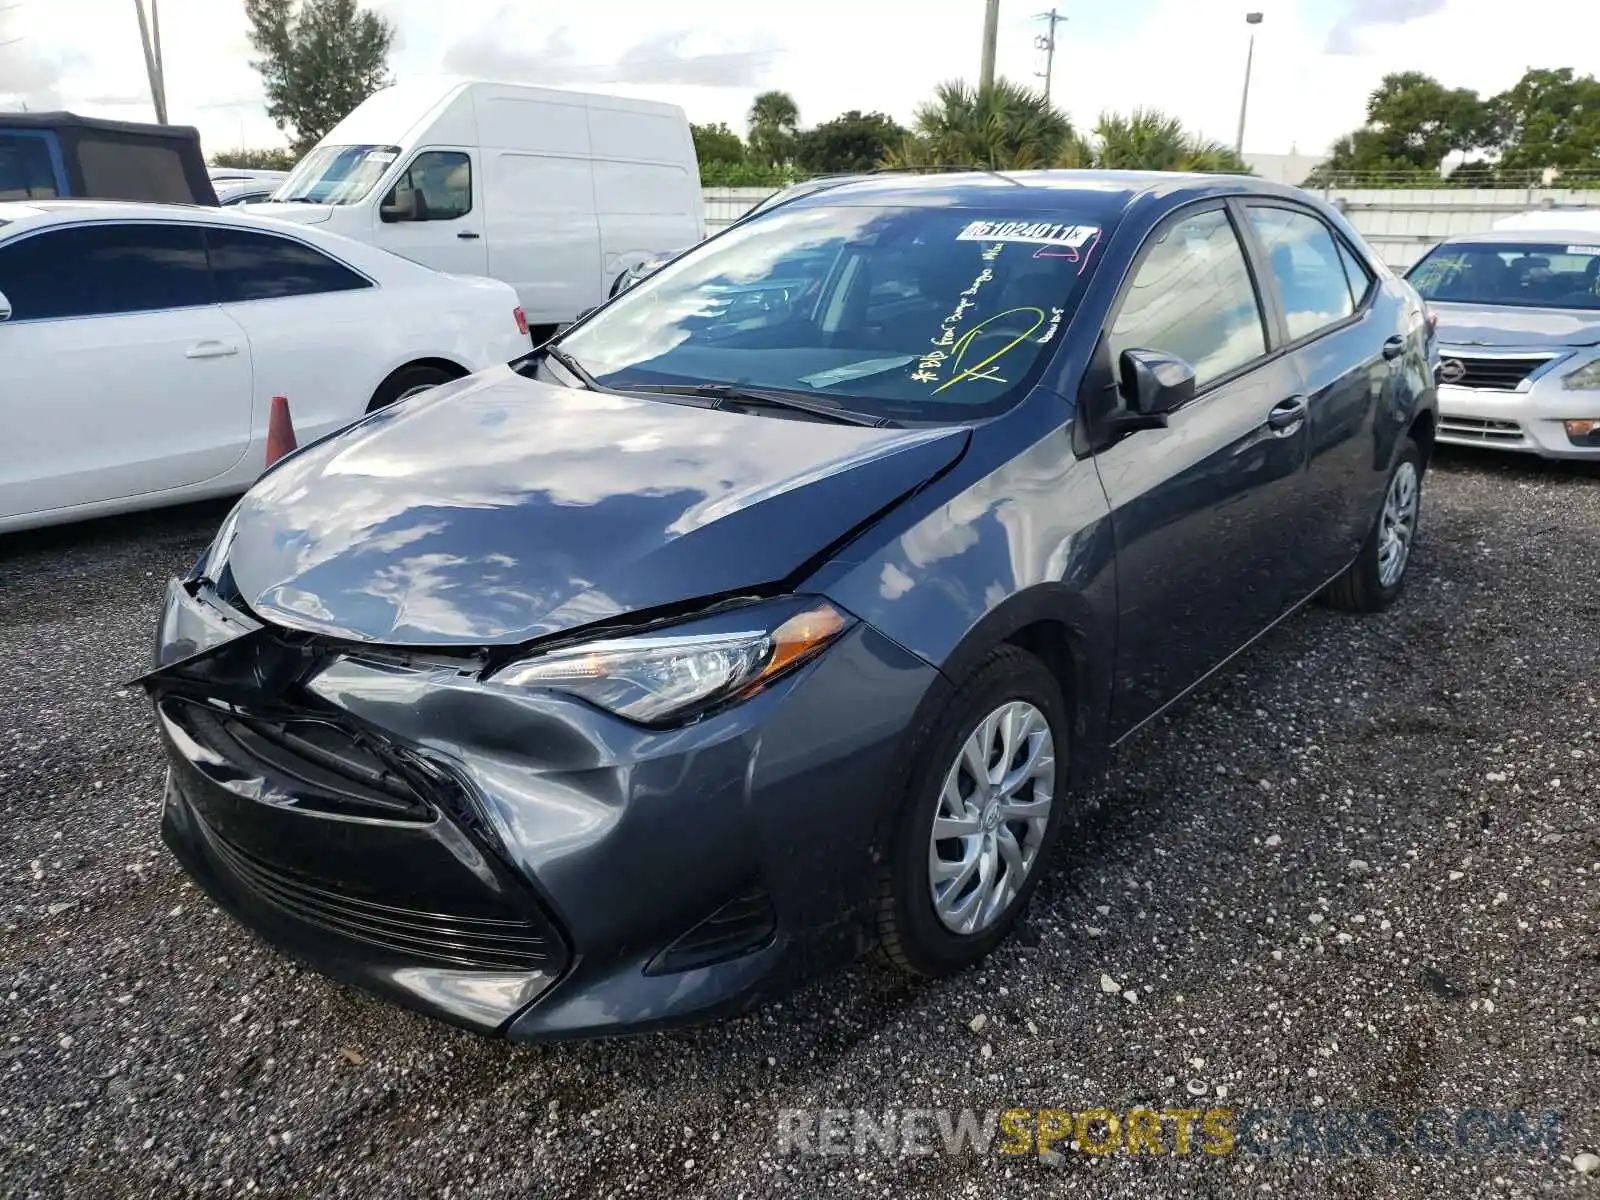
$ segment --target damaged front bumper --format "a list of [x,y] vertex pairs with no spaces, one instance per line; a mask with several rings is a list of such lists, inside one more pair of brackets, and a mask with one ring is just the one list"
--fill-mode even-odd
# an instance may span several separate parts
[[154,669],[146,678],[171,766],[162,827],[167,844],[219,904],[278,947],[329,974],[458,1025],[519,1038],[594,1035],[694,1020],[737,1009],[857,953],[869,936],[875,833],[901,789],[901,740],[920,701],[944,684],[936,671],[866,625],[856,626],[818,659],[745,702],[678,729],[648,730],[561,695],[486,687],[471,656],[430,656],[336,642],[263,624],[200,583],[171,584]]

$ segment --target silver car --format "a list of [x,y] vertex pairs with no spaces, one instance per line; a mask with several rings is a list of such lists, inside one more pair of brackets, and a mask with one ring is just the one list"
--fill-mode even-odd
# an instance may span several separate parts
[[1600,232],[1521,229],[1469,235],[1440,243],[1410,270],[1408,278],[1428,304],[1438,321],[1439,442],[1492,447],[1566,459],[1600,458]]

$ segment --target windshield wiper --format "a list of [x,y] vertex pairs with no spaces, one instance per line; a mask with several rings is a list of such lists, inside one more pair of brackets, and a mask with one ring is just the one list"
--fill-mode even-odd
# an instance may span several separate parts
[[728,403],[776,408],[805,413],[837,423],[869,427],[891,427],[894,423],[889,417],[860,413],[800,394],[771,389],[755,388],[723,383],[705,383],[690,385],[647,384],[627,385],[618,390],[682,396],[705,397],[714,401],[713,408],[720,408]]
[[591,374],[575,359],[554,345],[546,345],[542,350],[543,354],[559,364],[589,390],[603,390]]

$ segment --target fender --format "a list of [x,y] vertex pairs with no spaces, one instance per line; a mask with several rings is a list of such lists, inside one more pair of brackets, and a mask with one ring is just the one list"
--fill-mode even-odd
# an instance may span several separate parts
[[953,686],[993,647],[1009,640],[1038,653],[1057,674],[1075,710],[1073,778],[1083,779],[1104,761],[1117,626],[1115,555],[1109,508],[1093,459],[1076,459],[1059,398],[1041,398],[1031,414],[1019,412],[974,429],[968,454],[948,474],[890,513],[796,588],[825,595],[937,669]]

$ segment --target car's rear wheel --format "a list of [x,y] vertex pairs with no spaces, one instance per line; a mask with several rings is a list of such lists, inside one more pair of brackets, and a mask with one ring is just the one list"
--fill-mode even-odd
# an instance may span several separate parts
[[1368,613],[1381,611],[1393,603],[1402,591],[1419,523],[1424,457],[1416,441],[1408,440],[1389,478],[1380,511],[1357,557],[1327,589],[1324,598],[1330,606],[1347,611]]
[[410,396],[460,377],[461,372],[453,372],[441,366],[423,363],[403,366],[386,378],[373,395],[368,407],[369,412],[385,407]]
[[990,655],[964,680],[924,736],[911,739],[920,748],[879,878],[878,929],[883,955],[893,964],[913,974],[935,976],[957,971],[986,956],[1007,934],[1026,907],[1059,829],[1066,778],[1068,708],[1054,677],[1034,655],[1008,645]]

